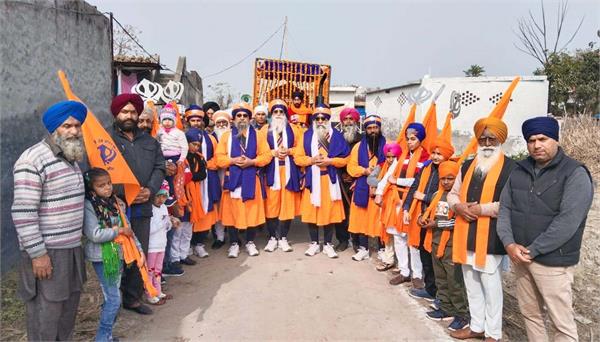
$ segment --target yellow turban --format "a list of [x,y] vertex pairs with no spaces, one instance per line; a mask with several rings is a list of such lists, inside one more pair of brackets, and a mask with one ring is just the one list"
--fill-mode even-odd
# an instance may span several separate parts
[[437,137],[433,142],[431,146],[431,151],[435,150],[436,148],[438,149],[440,154],[443,155],[446,160],[450,159],[454,153],[455,151],[451,143],[440,137]]
[[441,163],[440,164],[438,168],[439,176],[441,178],[445,177],[449,175],[452,175],[456,177],[459,171],[459,165],[457,162],[451,161],[445,161]]
[[478,120],[474,126],[474,130],[476,138],[479,138],[483,133],[486,128],[490,130],[499,140],[502,144],[507,140],[508,129],[505,123],[500,119],[493,117],[487,117]]

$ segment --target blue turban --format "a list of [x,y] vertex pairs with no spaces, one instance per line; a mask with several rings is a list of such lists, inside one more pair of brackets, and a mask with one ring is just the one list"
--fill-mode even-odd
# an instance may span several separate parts
[[49,107],[43,115],[42,120],[44,125],[50,134],[52,133],[66,121],[69,117],[73,117],[83,124],[87,115],[87,108],[82,103],[75,101],[61,101]]
[[192,127],[185,133],[186,137],[188,143],[197,142],[201,141],[202,139],[202,131],[199,130],[199,129]]
[[426,135],[425,128],[421,123],[412,123],[408,125],[407,130],[412,129],[416,131],[416,136],[421,142],[425,139]]
[[527,120],[523,123],[522,128],[522,132],[524,137],[527,142],[532,135],[542,134],[557,141],[559,140],[559,124],[557,120],[551,117],[536,117]]
[[185,112],[193,110],[198,110],[203,111],[203,108],[198,105],[194,104],[191,104],[185,111]]

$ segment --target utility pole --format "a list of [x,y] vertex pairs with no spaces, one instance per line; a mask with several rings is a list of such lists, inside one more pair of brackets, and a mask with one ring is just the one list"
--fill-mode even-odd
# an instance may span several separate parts
[[285,48],[285,44],[287,29],[287,23],[288,19],[286,15],[284,21],[284,28],[283,33],[281,46],[279,59],[281,60],[283,56],[283,53]]

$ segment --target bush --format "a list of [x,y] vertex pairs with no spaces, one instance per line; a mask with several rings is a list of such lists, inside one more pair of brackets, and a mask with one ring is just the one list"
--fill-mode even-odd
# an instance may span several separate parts
[[566,116],[562,121],[562,128],[560,138],[560,143],[567,155],[585,164],[588,168],[596,182],[600,174],[600,121],[588,115]]

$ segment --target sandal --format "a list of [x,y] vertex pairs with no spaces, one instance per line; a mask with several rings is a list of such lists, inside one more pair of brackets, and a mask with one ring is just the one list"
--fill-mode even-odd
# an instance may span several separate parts
[[394,264],[390,264],[382,263],[378,265],[377,264],[376,269],[377,271],[382,272],[386,271],[394,267]]

